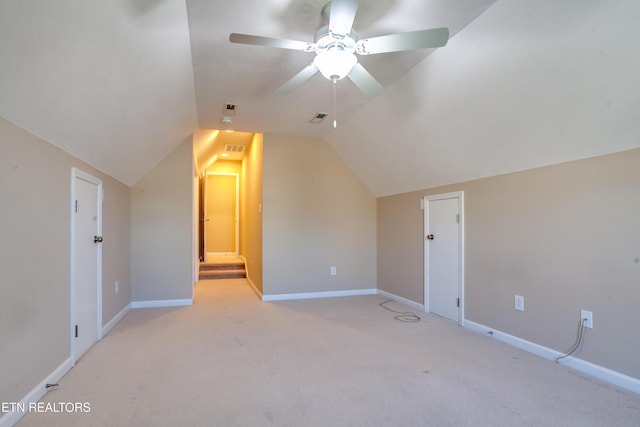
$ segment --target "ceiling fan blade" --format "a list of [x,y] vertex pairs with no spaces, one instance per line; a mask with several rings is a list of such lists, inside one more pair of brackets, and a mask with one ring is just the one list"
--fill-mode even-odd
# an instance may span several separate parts
[[436,28],[388,35],[358,40],[356,47],[356,52],[362,55],[383,53],[408,50],[440,47],[447,44],[449,37],[449,32],[448,28]]
[[228,40],[233,43],[264,46],[305,51],[314,51],[315,45],[314,43],[286,39],[267,37],[242,34],[235,33],[231,33]]
[[290,93],[296,88],[305,82],[320,70],[312,63],[306,67],[293,77],[276,91],[276,93],[281,95]]
[[345,36],[351,34],[352,27],[358,7],[359,0],[332,0],[331,4],[329,25],[329,29],[332,33]]
[[367,96],[371,98],[376,96],[381,93],[384,89],[370,73],[358,62],[352,69],[348,75],[348,76],[359,89]]

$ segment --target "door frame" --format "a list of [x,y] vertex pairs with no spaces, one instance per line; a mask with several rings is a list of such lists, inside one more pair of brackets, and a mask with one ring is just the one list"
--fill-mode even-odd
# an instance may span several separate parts
[[[76,253],[75,246],[75,211],[76,189],[76,180],[80,179],[97,186],[97,214],[96,223],[98,236],[102,236],[102,207],[104,195],[103,190],[103,185],[101,180],[74,167],[71,170],[70,228],[70,323],[69,327],[70,337],[70,353],[73,366],[77,360],[75,350],[75,285],[75,257]],[[97,275],[96,279],[97,293],[96,318],[96,337],[97,341],[101,340],[103,335],[102,328],[102,244],[97,245]]]
[[458,309],[458,324],[463,327],[464,323],[465,314],[464,305],[464,282],[464,267],[465,263],[464,258],[464,191],[459,191],[423,197],[424,215],[424,226],[423,230],[424,252],[424,308],[425,312],[430,312],[429,303],[429,241],[426,237],[430,234],[429,227],[429,202],[449,199],[457,199],[459,216],[458,227],[458,295],[460,302]]
[[219,255],[227,255],[232,254],[239,255],[239,224],[240,214],[239,209],[240,195],[239,174],[232,172],[206,172],[205,182],[209,176],[231,176],[235,178],[235,233],[234,240],[235,252],[223,253],[208,252],[206,248],[206,223],[207,213],[206,209],[207,203],[208,185],[205,183],[204,206],[205,225],[204,230],[205,252],[205,261],[209,254],[214,256]]

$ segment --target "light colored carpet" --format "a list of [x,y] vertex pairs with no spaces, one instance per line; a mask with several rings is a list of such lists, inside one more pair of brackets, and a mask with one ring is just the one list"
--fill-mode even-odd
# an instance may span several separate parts
[[[379,296],[366,296],[260,303],[244,279],[200,282],[196,287],[196,300],[192,307],[133,310],[101,341],[91,349],[45,398],[44,402],[89,402],[90,413],[27,413],[17,425],[28,426],[384,426],[640,426],[640,396],[584,376],[576,372],[424,313],[419,323],[404,323],[394,320],[394,314],[379,306],[385,299]],[[389,307],[402,312],[409,309],[393,301]]]

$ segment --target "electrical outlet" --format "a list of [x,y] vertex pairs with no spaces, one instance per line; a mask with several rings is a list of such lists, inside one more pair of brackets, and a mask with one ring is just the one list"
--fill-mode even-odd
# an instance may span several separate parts
[[119,291],[119,281],[115,281],[115,293],[117,294]]
[[335,266],[331,266],[330,269],[330,273],[333,277],[334,276],[337,274],[336,268]]
[[515,295],[514,302],[514,306],[515,310],[520,311],[524,311],[524,297],[519,295]]
[[581,310],[580,314],[580,318],[582,323],[584,327],[589,328],[593,328],[593,313],[590,311],[585,310]]

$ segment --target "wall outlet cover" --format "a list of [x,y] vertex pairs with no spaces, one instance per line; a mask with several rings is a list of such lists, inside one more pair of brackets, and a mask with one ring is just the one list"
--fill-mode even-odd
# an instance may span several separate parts
[[583,321],[583,326],[587,328],[593,328],[593,313],[590,311],[585,310],[581,310],[580,317],[581,321]]

